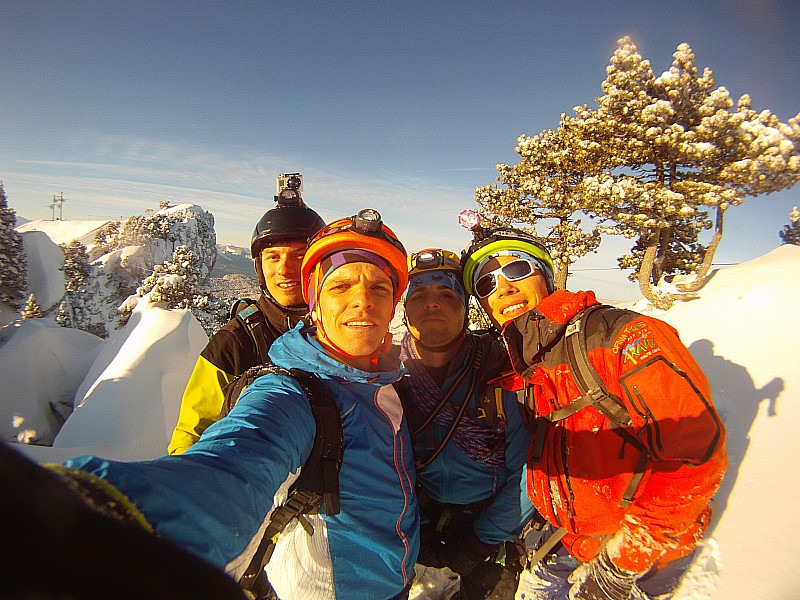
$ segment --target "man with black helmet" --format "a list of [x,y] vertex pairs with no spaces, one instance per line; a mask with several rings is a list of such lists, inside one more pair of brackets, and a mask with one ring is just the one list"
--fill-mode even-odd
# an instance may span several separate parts
[[303,298],[300,279],[301,265],[309,239],[326,225],[321,217],[304,203],[300,195],[300,178],[295,174],[288,178],[286,185],[275,198],[277,206],[265,213],[256,225],[251,240],[251,252],[262,293],[256,302],[250,301],[240,310],[234,309],[234,317],[213,336],[198,358],[183,395],[179,418],[168,448],[169,454],[180,454],[197,441],[204,430],[219,417],[224,401],[224,388],[236,377],[248,369],[265,361],[269,348],[276,338],[292,328],[309,310]]
[[[226,417],[211,424],[196,443],[179,456],[166,456],[150,461],[122,462],[87,456],[48,469],[35,465],[0,443],[0,490],[15,489],[15,495],[0,493],[0,501],[22,517],[13,531],[38,543],[9,543],[0,574],[0,597],[39,598],[42,591],[55,592],[47,598],[246,598],[233,592],[232,581],[200,572],[207,590],[189,582],[184,594],[175,585],[182,576],[195,576],[205,560],[207,570],[217,568],[246,585],[248,573],[265,565],[276,595],[283,600],[402,600],[408,597],[419,547],[419,522],[411,442],[400,399],[392,385],[405,374],[394,362],[383,359],[391,343],[390,322],[407,281],[405,248],[377,211],[368,208],[353,216],[335,221],[315,235],[302,262],[302,288],[312,316],[273,342],[268,355],[275,369],[253,380]],[[108,550],[117,537],[129,543],[99,557],[107,563],[120,562],[134,569],[133,590],[113,588],[114,581],[82,559],[93,554],[95,542]],[[312,489],[288,491],[306,472],[320,437],[326,448],[319,448],[322,478],[334,470],[334,486],[325,485],[323,499],[310,511]],[[36,558],[47,551],[68,561],[65,578],[42,577]],[[154,574],[165,580],[170,594],[153,592]],[[169,543],[190,554],[170,558]],[[342,448],[338,457],[327,454],[331,445]],[[303,384],[313,372],[317,386]],[[41,498],[58,498],[56,507]]]

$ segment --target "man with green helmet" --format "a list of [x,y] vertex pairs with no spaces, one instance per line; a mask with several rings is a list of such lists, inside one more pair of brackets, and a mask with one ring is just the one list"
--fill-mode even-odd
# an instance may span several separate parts
[[235,312],[230,321],[213,336],[198,358],[184,392],[178,421],[168,448],[169,454],[180,454],[190,447],[210,424],[218,419],[224,403],[224,388],[237,376],[266,360],[269,348],[275,339],[292,328],[309,310],[303,298],[300,278],[301,266],[308,240],[324,227],[325,223],[319,215],[304,203],[299,192],[300,180],[289,179],[289,186],[274,197],[278,205],[265,213],[255,227],[251,241],[251,253],[262,292],[258,300]]
[[485,229],[473,221],[474,240],[462,254],[464,285],[479,301],[504,340],[517,378],[507,380],[507,389],[518,391],[533,438],[527,463],[528,494],[548,527],[530,561],[531,576],[524,577],[518,593],[545,600],[621,600],[670,597],[710,521],[710,501],[726,470],[725,430],[712,402],[708,381],[672,327],[660,320],[626,310],[600,305],[591,291],[553,290],[553,262],[541,240],[515,228]]
[[[461,576],[460,599],[513,599],[521,566],[519,547],[514,544],[534,510],[525,493],[524,462],[530,439],[518,410],[515,394],[505,392],[491,382],[509,368],[504,348],[491,336],[472,333],[467,330],[467,295],[462,283],[458,255],[443,249],[431,248],[409,256],[409,285],[404,298],[406,333],[401,344],[400,357],[410,374],[397,385],[412,434],[422,523],[419,564],[429,567],[448,567]],[[501,549],[506,549],[506,568],[494,561]]]

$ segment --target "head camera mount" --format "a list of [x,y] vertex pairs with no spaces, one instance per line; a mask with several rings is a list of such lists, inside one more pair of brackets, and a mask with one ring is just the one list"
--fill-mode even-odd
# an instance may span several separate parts
[[305,206],[301,196],[302,190],[302,175],[299,173],[280,174],[276,180],[277,195],[273,197],[279,207],[294,206]]

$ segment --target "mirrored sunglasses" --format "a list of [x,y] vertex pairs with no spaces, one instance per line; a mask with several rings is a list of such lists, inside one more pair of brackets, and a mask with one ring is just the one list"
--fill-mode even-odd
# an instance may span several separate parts
[[529,261],[524,259],[517,259],[479,277],[475,283],[474,290],[477,297],[481,299],[485,298],[492,294],[498,287],[498,275],[502,274],[505,279],[510,282],[518,281],[526,278],[537,272],[538,268]]

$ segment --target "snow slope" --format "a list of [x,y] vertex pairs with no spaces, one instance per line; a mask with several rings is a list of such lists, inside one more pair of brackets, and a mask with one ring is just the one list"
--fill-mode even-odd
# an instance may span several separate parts
[[[800,321],[797,316],[797,301],[800,291],[800,246],[785,245],[757,259],[717,271],[700,294],[702,299],[677,305],[660,317],[680,330],[681,337],[709,378],[715,402],[727,428],[728,470],[717,497],[719,515],[710,532],[718,547],[719,559],[713,567],[721,572],[712,599],[785,600],[800,598],[800,554],[796,550],[800,532],[800,522],[795,519],[800,492],[800,453],[796,445],[800,428],[800,350]],[[686,595],[682,598],[705,597]]]
[[16,230],[20,233],[31,231],[43,231],[55,244],[67,244],[75,239],[88,248],[94,247],[94,235],[110,221],[98,221],[94,220],[86,221],[71,220],[67,221],[38,219],[16,226]]

